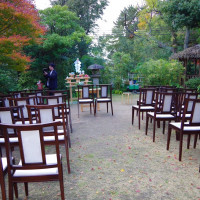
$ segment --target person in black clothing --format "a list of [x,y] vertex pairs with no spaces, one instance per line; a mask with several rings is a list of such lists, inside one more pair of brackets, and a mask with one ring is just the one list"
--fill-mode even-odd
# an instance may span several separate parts
[[50,72],[48,73],[44,71],[44,75],[47,79],[47,84],[46,84],[49,89],[52,90],[56,90],[57,88],[57,72],[55,70],[55,65],[51,63],[49,66],[49,68]]

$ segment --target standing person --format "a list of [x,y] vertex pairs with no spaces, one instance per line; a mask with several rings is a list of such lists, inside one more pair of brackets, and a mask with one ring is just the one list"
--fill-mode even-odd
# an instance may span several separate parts
[[49,63],[49,68],[50,72],[49,73],[45,72],[44,71],[44,75],[47,79],[47,87],[51,90],[56,90],[57,88],[57,72],[55,70],[55,66],[52,62],[50,65]]

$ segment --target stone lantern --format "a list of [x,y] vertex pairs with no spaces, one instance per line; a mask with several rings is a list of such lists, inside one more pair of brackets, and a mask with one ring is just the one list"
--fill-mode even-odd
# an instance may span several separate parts
[[96,64],[92,64],[94,65],[91,65],[87,68],[92,70],[92,73],[91,78],[93,79],[93,83],[94,85],[98,85],[99,83],[99,79],[101,75],[100,74],[100,69],[104,69],[104,67],[100,65]]

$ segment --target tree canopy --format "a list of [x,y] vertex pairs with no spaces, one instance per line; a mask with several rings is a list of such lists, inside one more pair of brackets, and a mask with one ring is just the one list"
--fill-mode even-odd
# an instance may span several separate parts
[[44,26],[41,26],[39,17],[38,12],[33,5],[32,1],[28,0],[1,0],[0,5],[0,46],[1,44],[0,53],[0,65],[15,69],[21,71],[28,67],[28,66],[31,61],[30,57],[26,56],[22,51],[24,46],[35,43],[41,42],[38,36],[45,34],[45,30]]

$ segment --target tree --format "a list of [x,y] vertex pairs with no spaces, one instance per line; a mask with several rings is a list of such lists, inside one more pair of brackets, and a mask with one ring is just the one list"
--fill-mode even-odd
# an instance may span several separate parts
[[182,0],[163,0],[165,1],[160,1],[159,6],[160,4],[160,9],[162,13],[164,20],[169,24],[176,30],[184,28],[186,29],[184,44],[184,49],[188,48],[189,38],[191,29],[196,28],[200,26],[200,1],[198,0],[186,0],[188,1]]
[[44,35],[44,40],[43,44],[39,45],[33,45],[25,49],[28,55],[34,58],[34,62],[32,62],[31,68],[29,76],[35,77],[35,75],[39,79],[45,80],[42,74],[42,70],[44,67],[48,67],[49,62],[52,62],[56,64],[56,70],[58,73],[58,84],[59,88],[65,88],[65,79],[69,72],[73,71],[73,64],[76,58],[79,57],[78,44],[83,41],[88,45],[91,41],[90,37],[86,35],[84,29],[80,26],[78,22],[79,20],[75,13],[69,11],[68,6],[61,6],[53,6],[52,8],[48,8],[44,10],[40,11],[41,20],[43,24],[47,27],[47,32],[45,36]]
[[3,66],[21,71],[28,67],[28,63],[32,60],[27,56],[23,53],[23,47],[26,45],[42,41],[37,38],[45,33],[45,28],[39,24],[40,19],[38,13],[33,4],[31,0],[1,0],[0,5],[0,18],[1,16],[0,25],[0,43],[1,47],[0,52],[0,65]]
[[97,26],[96,21],[101,18],[102,14],[103,16],[103,11],[106,7],[108,4],[108,0],[54,0],[50,2],[52,2],[52,5],[62,5],[60,6],[67,5],[69,8],[69,10],[75,12],[77,16],[78,16],[80,20],[79,22],[80,24],[84,29],[86,33],[87,34],[88,34],[94,31],[94,28]]

